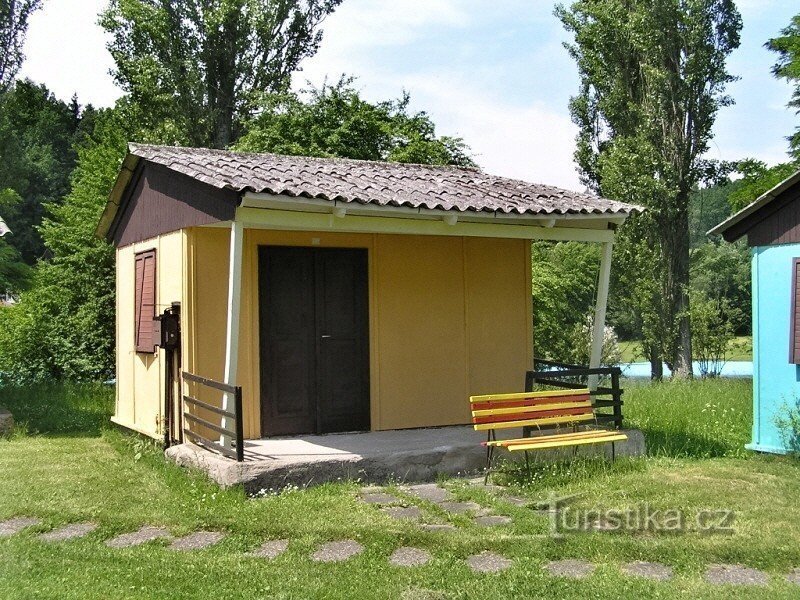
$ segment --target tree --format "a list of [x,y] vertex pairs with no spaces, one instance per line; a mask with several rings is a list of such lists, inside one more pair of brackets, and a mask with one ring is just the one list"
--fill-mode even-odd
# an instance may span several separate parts
[[111,0],[99,22],[112,37],[108,47],[116,64],[114,76],[118,83],[142,109],[143,127],[177,143],[225,148],[240,136],[242,121],[250,116],[259,93],[282,91],[288,87],[290,77],[303,59],[316,53],[322,38],[319,23],[340,4],[341,0]]
[[[770,50],[777,53],[779,58],[771,70],[776,77],[785,79],[795,86],[788,107],[796,109],[796,113],[800,115],[800,13],[793,17],[789,26],[781,30],[781,36],[769,40],[765,45]],[[790,152],[795,159],[800,161],[800,127],[797,127],[794,133],[787,138],[790,143]]]
[[6,91],[13,81],[21,66],[24,59],[22,51],[28,26],[28,20],[31,14],[41,7],[41,0],[0,0],[0,94]]
[[22,294],[17,305],[0,311],[0,369],[5,377],[20,382],[51,379],[94,380],[110,377],[114,370],[114,248],[93,234],[125,153],[131,118],[122,108],[102,110],[95,115],[93,128],[78,147],[78,164],[72,177],[71,191],[61,204],[51,205],[41,228],[42,236],[50,258],[37,264],[30,289]]
[[69,191],[69,179],[76,162],[75,142],[84,135],[84,130],[89,127],[94,111],[90,105],[82,110],[75,97],[70,105],[57,99],[46,87],[27,80],[18,80],[0,99],[0,189],[14,191],[15,202],[1,204],[0,213],[14,233],[8,240],[21,254],[27,264],[32,265],[43,256],[44,248],[38,229],[47,204],[58,204]]
[[362,100],[353,85],[353,79],[343,77],[334,85],[325,84],[319,88],[310,87],[298,94],[289,92],[265,96],[259,114],[245,124],[246,132],[235,145],[236,150],[252,152],[271,152],[283,154],[427,164],[474,166],[468,148],[460,138],[436,137],[434,124],[425,112],[409,113],[410,95],[404,94],[402,98],[372,104]]
[[536,356],[564,362],[576,362],[586,360],[581,354],[583,348],[576,347],[574,333],[584,327],[586,315],[593,311],[597,272],[599,267],[600,255],[598,246],[577,242],[533,242],[532,247],[532,282],[534,333],[534,347]]
[[769,168],[764,162],[753,159],[745,159],[737,162],[736,171],[741,174],[742,178],[736,181],[727,197],[731,210],[735,212],[740,210],[791,175],[800,167],[800,159],[796,162],[781,163]]
[[[724,93],[725,85],[735,79],[726,71],[726,57],[738,46],[742,20],[732,0],[577,0],[568,9],[561,5],[555,11],[567,30],[574,34],[574,43],[566,45],[578,66],[581,83],[580,93],[569,103],[573,120],[579,127],[576,157],[585,182],[605,196],[646,205],[648,212],[635,220],[643,224],[657,248],[658,270],[642,273],[643,281],[663,298],[657,319],[664,329],[655,335],[663,344],[664,357],[677,376],[691,376],[692,366],[689,308],[689,194],[707,172],[707,165],[701,158],[708,147],[717,110],[733,102]],[[657,276],[656,285],[643,279]],[[654,364],[662,357],[652,356]]]

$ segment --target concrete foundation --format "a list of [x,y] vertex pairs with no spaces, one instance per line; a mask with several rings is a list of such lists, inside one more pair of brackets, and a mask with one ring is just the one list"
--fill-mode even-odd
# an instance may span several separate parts
[[[382,483],[388,480],[411,482],[433,481],[441,474],[454,475],[482,471],[486,461],[485,448],[479,444],[485,440],[485,433],[475,431],[469,426],[305,436],[251,440],[245,442],[245,461],[240,463],[190,443],[174,446],[166,450],[166,456],[179,465],[199,469],[224,488],[242,484],[250,495],[263,490],[280,489],[288,485],[308,486],[341,479],[357,479],[365,482]],[[639,430],[626,430],[628,441],[615,443],[616,456],[639,456],[645,453],[645,438]],[[572,448],[554,450],[542,450],[530,453],[532,460],[549,461],[572,456]],[[611,444],[578,447],[578,455],[603,455],[611,457]],[[498,458],[508,458],[511,454],[501,449]],[[519,433],[511,431],[509,437]]]
[[14,421],[12,414],[4,408],[0,407],[0,436],[10,434],[13,429]]

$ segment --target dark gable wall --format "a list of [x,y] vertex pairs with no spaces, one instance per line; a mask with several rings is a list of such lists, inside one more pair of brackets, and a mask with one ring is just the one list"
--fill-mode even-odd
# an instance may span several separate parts
[[746,233],[749,247],[777,245],[800,242],[800,183],[786,190],[764,207],[730,229],[725,235],[725,239],[735,239]]
[[189,227],[209,224],[221,221],[232,220],[239,200],[239,194],[231,190],[220,190],[160,165],[143,161],[133,178],[121,208],[110,230],[109,239],[118,247],[125,246],[163,234]]

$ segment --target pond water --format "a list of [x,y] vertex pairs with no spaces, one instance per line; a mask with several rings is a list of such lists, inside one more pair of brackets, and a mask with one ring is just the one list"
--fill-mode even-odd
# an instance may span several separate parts
[[[721,376],[734,378],[738,377],[743,378],[753,377],[753,361],[726,361],[722,367]],[[622,369],[622,375],[626,377],[635,378],[649,378],[651,374],[650,366],[650,362],[634,362],[631,363],[617,365]],[[701,374],[700,363],[696,360],[693,364],[693,371],[696,377]],[[670,376],[671,372],[665,363],[664,368],[664,377]]]

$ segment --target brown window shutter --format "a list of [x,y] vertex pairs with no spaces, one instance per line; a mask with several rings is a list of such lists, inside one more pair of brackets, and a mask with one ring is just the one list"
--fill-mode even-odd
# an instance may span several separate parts
[[790,341],[789,362],[795,364],[800,364],[800,258],[794,258],[792,262],[791,306],[790,321]]
[[153,249],[135,254],[135,343],[137,352],[153,353],[155,349],[155,342],[153,334],[153,320],[155,316],[156,292],[156,251]]

